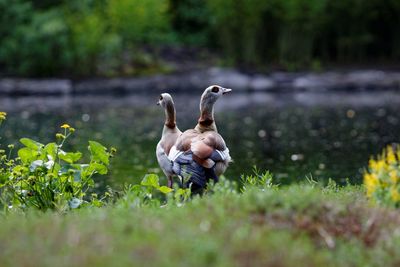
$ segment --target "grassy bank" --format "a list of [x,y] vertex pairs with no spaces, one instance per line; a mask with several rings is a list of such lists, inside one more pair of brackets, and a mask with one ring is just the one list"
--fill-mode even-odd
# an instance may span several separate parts
[[339,188],[335,186],[322,187],[309,185],[295,185],[280,187],[266,187],[262,189],[251,186],[242,194],[234,192],[220,185],[213,193],[200,198],[196,198],[183,204],[170,204],[160,207],[156,205],[136,206],[133,199],[126,197],[103,208],[82,209],[63,215],[51,212],[46,213],[10,214],[1,218],[0,239],[0,266],[128,266],[234,266],[398,266],[400,259],[399,247],[400,241],[400,216],[396,210],[372,207],[366,199],[362,188],[350,186]]

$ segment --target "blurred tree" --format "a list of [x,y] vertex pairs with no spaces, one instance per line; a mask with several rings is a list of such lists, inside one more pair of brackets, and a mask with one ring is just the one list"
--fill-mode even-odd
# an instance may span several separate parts
[[264,69],[272,65],[292,70],[329,63],[367,63],[379,61],[388,62],[397,62],[400,58],[400,0],[191,0],[7,0],[0,0],[0,70],[3,74],[40,76],[63,75],[109,75],[138,73],[138,70],[154,69],[164,54],[160,52],[162,47],[194,45],[217,50],[223,57],[223,63],[244,68]]
[[30,1],[15,0],[17,1],[0,0],[1,18],[0,32],[2,33],[2,42],[0,46],[0,60],[2,67],[7,72],[13,74],[32,76],[42,76],[63,75],[73,68],[73,48],[70,38],[71,33],[63,9],[54,7],[45,9],[36,10]]
[[211,15],[208,9],[205,1],[201,0],[169,0],[169,13],[171,17],[171,21],[173,29],[177,32],[179,40],[186,43],[200,45],[211,45],[216,43],[209,40],[209,36],[210,32],[209,31],[210,21],[213,19],[209,16]]
[[68,2],[68,0],[33,0],[29,1],[35,9],[46,9],[54,7],[60,6]]
[[107,0],[106,12],[107,18],[113,30],[120,35],[125,43],[139,43],[148,44],[168,41],[168,34],[170,30],[169,21],[167,14],[168,4],[167,0],[148,0],[144,1],[140,0]]
[[0,0],[0,34],[1,38],[0,47],[0,68],[5,68],[9,73],[15,72],[18,67],[18,61],[19,57],[18,53],[19,45],[20,45],[18,41],[15,37],[20,34],[19,32],[21,27],[28,25],[31,21],[33,12],[31,4],[29,2],[25,2],[21,0],[16,0],[12,2],[8,0]]

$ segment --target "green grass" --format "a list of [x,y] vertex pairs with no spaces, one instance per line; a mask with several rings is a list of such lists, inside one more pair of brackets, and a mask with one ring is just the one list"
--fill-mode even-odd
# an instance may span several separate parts
[[253,187],[241,194],[228,192],[228,190],[217,190],[214,194],[194,199],[182,205],[170,204],[159,207],[152,206],[136,207],[124,199],[103,208],[87,208],[74,211],[64,215],[52,212],[45,213],[7,214],[0,219],[0,266],[398,266],[400,262],[400,216],[397,210],[374,207],[365,199],[363,188],[351,186],[340,188],[333,186],[324,187],[307,185],[292,185],[278,188],[273,187],[262,190]]

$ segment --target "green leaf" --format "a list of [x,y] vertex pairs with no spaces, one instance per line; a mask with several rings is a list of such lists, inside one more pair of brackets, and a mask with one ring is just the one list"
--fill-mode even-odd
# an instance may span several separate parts
[[107,174],[108,170],[106,166],[102,164],[94,162],[90,164],[88,168],[88,172],[90,172],[95,171],[96,173],[103,174]]
[[99,143],[94,141],[89,141],[89,151],[91,152],[93,160],[97,161],[101,161],[103,163],[107,165],[109,165],[109,154],[107,151],[106,147],[103,146]]
[[18,155],[24,163],[29,163],[35,160],[39,154],[36,150],[32,150],[31,148],[26,147],[18,150]]
[[55,143],[50,143],[46,145],[43,150],[46,154],[51,156],[53,160],[56,158],[57,148]]
[[73,164],[69,165],[71,166],[75,169],[80,170],[84,170],[88,168],[89,166],[89,164]]
[[165,194],[167,194],[171,192],[172,191],[174,190],[166,186],[162,186],[158,188],[158,190]]
[[21,138],[20,141],[22,144],[29,148],[30,148],[34,150],[38,150],[43,147],[44,147],[44,145],[31,139],[27,138]]
[[71,164],[77,161],[82,157],[82,153],[78,152],[75,153],[71,152],[65,153],[67,152],[61,151],[60,151],[59,155],[58,155],[60,159],[66,162]]
[[130,190],[131,192],[138,193],[142,192],[142,187],[140,185],[136,184],[132,186]]
[[54,163],[53,172],[54,174],[58,174],[61,168],[61,166],[57,163],[56,162]]
[[176,197],[184,196],[188,194],[190,189],[184,189],[180,188],[176,191],[175,196]]
[[145,176],[141,182],[141,185],[145,186],[149,186],[154,187],[158,189],[160,187],[159,183],[159,179],[157,175],[155,174],[149,174]]

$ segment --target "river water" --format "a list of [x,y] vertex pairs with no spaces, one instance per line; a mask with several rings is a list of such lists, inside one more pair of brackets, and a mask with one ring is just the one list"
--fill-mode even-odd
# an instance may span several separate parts
[[[234,162],[227,171],[226,176],[231,179],[239,179],[241,174],[250,174],[254,166],[262,170],[269,170],[274,174],[276,182],[283,184],[305,180],[307,176],[317,180],[331,178],[343,184],[347,178],[353,183],[361,183],[362,173],[371,155],[378,153],[384,146],[400,140],[400,93],[378,90],[357,93],[335,92],[312,93],[308,92],[294,93],[233,93],[218,100],[215,112],[217,126],[230,149]],[[155,147],[160,137],[165,113],[156,104],[158,94],[141,94],[137,95],[120,96],[38,97],[0,98],[0,110],[8,112],[8,119],[0,128],[1,144],[3,148],[10,143],[18,144],[18,138],[29,137],[42,142],[52,141],[61,124],[66,123],[78,129],[69,144],[69,148],[86,152],[88,140],[96,140],[109,147],[114,145],[118,150],[117,156],[112,160],[111,174],[100,182],[116,187],[126,182],[133,183],[138,181],[147,173],[157,173],[162,176],[155,157]],[[197,122],[200,94],[176,94],[174,97],[177,110],[177,122],[181,130],[193,127]]]

